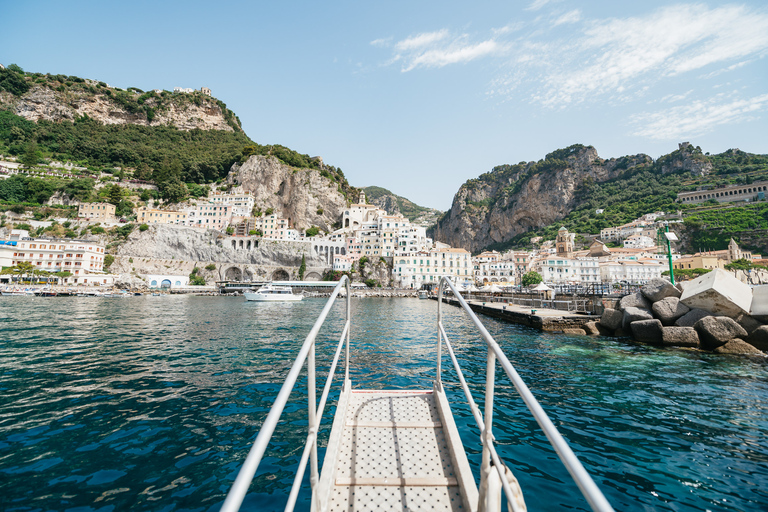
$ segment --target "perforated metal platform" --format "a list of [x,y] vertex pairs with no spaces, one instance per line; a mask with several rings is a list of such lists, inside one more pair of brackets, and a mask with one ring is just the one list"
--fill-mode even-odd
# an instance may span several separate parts
[[345,393],[341,397],[321,477],[319,495],[327,497],[327,511],[380,510],[385,511],[430,510],[473,511],[476,507],[476,488],[449,409],[446,414],[447,402],[440,404],[445,395],[431,391],[366,391],[358,390]]

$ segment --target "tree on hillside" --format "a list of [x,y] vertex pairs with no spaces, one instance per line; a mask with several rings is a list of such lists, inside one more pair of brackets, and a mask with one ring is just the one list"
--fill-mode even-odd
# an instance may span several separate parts
[[534,271],[530,271],[524,275],[523,274],[522,281],[522,286],[528,286],[538,284],[542,282],[543,280],[542,276],[538,273]]
[[31,143],[26,146],[25,151],[21,159],[21,163],[28,168],[33,166],[37,164],[39,160],[40,156],[36,144]]
[[110,188],[108,195],[108,202],[113,205],[118,206],[122,199],[122,189],[118,184],[113,184]]
[[303,280],[306,269],[305,255],[303,253],[301,263],[298,272],[298,276],[299,280]]

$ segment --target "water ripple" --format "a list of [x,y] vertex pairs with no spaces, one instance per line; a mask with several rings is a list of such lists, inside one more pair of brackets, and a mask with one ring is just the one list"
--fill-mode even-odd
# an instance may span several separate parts
[[[215,510],[219,508],[314,319],[325,304],[323,300],[307,300],[297,304],[256,304],[233,298],[171,296],[121,299],[1,297],[3,341],[0,345],[0,510]],[[484,318],[488,328],[617,510],[768,510],[768,368],[765,361],[717,356],[685,350],[665,350],[604,338],[554,336]],[[435,302],[413,300],[355,299],[351,379],[357,388],[430,388],[435,374]],[[512,386],[497,369],[495,432],[501,455],[520,480],[530,509],[589,510]],[[299,460],[306,431],[306,375],[302,373],[242,510],[282,510]],[[481,404],[485,385],[485,350],[475,329],[456,309],[446,309],[446,327],[476,400]],[[479,433],[447,357],[443,377],[472,468],[478,478],[480,452]],[[324,382],[337,340],[343,308],[338,304],[318,339],[318,382]],[[319,440],[322,461],[338,390],[330,398]],[[306,482],[298,507],[310,505]]]

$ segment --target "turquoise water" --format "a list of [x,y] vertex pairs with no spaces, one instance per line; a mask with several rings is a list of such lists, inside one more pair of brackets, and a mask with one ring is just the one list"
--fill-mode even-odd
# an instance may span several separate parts
[[[240,298],[174,296],[115,299],[0,297],[3,337],[0,343],[0,511],[218,510],[303,340],[325,301],[313,299],[293,304],[248,304]],[[661,350],[612,339],[550,335],[484,318],[485,323],[616,510],[721,510],[760,511],[768,509],[768,364],[765,360],[724,357],[683,350]],[[434,375],[435,302],[412,299],[354,299],[352,378],[355,387],[390,388],[429,388]],[[530,510],[589,510],[507,379],[498,371],[495,422],[501,456],[519,477]],[[306,399],[302,375],[244,505],[244,510],[283,510],[306,434]],[[477,335],[457,309],[447,308],[445,321],[477,401],[483,400],[485,354]],[[444,378],[473,468],[477,473],[479,458],[478,432],[446,360]],[[341,322],[333,319],[319,337],[318,359],[323,381]],[[326,425],[330,424],[338,388],[326,410]],[[308,508],[306,490],[297,509]]]

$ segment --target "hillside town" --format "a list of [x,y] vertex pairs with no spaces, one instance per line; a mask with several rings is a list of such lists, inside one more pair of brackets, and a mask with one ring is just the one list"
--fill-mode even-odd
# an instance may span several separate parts
[[[597,289],[601,285],[643,285],[668,273],[671,265],[675,270],[723,268],[739,259],[765,264],[761,255],[741,250],[733,239],[727,250],[680,254],[663,242],[662,232],[681,220],[661,212],[652,212],[626,224],[603,229],[599,235],[577,249],[576,235],[562,226],[554,240],[531,239],[536,248],[529,250],[485,251],[473,256],[467,250],[431,240],[424,226],[415,225],[402,215],[392,214],[367,202],[364,192],[344,211],[336,229],[326,233],[314,228],[299,230],[280,212],[257,208],[253,194],[241,187],[211,191],[205,199],[191,201],[173,210],[149,204],[134,209],[135,221],[142,231],[159,224],[173,227],[216,232],[220,246],[248,250],[266,241],[300,245],[304,254],[312,253],[324,266],[297,278],[309,280],[332,279],[361,267],[361,260],[384,263],[389,274],[384,284],[403,289],[429,289],[446,276],[458,285],[467,288],[523,286],[527,274],[535,272],[546,285]],[[109,272],[108,244],[94,239],[73,240],[34,236],[24,229],[6,229],[4,239],[0,241],[0,266],[10,268],[23,266],[50,274],[46,281],[67,286],[120,286],[121,275]],[[108,227],[125,225],[127,221],[116,216],[116,206],[108,202],[83,202],[78,205],[77,220],[82,224]],[[149,288],[161,287],[180,290],[190,288],[190,275],[153,273],[140,276]],[[267,277],[284,280],[297,279],[295,272],[287,271]],[[241,273],[224,275],[225,279],[248,281],[254,277]],[[0,285],[13,285],[14,274],[0,275]]]

